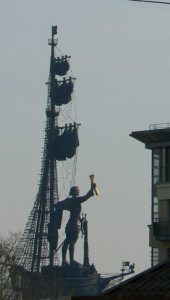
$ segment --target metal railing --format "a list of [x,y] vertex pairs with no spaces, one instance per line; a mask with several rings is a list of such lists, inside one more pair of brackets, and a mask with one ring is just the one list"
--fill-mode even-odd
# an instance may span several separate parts
[[153,130],[162,129],[170,128],[170,123],[160,123],[156,124],[150,124],[149,126],[149,130]]

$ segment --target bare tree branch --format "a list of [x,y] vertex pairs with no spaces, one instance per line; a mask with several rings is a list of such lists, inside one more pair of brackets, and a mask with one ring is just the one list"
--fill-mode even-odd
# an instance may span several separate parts
[[0,238],[0,299],[3,300],[10,300],[13,292],[12,289],[10,274],[12,268],[14,267],[15,263],[15,259],[18,242],[19,242],[20,234],[9,234],[11,235],[7,238]]

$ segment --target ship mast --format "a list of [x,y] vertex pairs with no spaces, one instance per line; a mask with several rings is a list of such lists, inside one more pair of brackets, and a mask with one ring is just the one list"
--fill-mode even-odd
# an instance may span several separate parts
[[[70,107],[68,105],[72,98],[74,78],[70,77],[64,77],[70,69],[68,58],[71,56],[56,56],[55,49],[58,40],[54,38],[57,33],[57,26],[52,26],[52,35],[48,42],[51,47],[50,69],[48,83],[48,91],[46,115],[46,122],[45,137],[40,182],[38,192],[32,210],[28,219],[24,233],[23,233],[17,253],[18,260],[18,264],[32,272],[41,272],[41,268],[44,266],[48,266],[53,267],[57,262],[57,256],[55,253],[58,241],[58,221],[54,217],[55,209],[55,205],[59,200],[59,178],[58,174],[60,165],[63,167],[62,161],[67,166],[67,161],[73,158],[72,163],[73,163],[72,167],[73,173],[67,174],[67,182],[69,176],[74,177],[75,173],[76,155],[76,150],[79,145],[78,134],[78,126],[81,124],[71,123],[59,126],[59,122],[60,106],[62,106],[62,113]],[[66,118],[64,117],[61,121],[65,122]],[[65,185],[66,187],[66,182],[63,180]]]
[[[57,170],[57,164],[53,156],[52,155],[49,159],[50,177],[50,184],[49,188],[50,192],[50,219],[51,221],[54,211],[54,201],[57,200],[58,202],[58,189]],[[55,110],[55,103],[53,97],[50,97],[50,110],[48,113],[50,117],[49,124],[49,143],[50,143],[55,140],[55,129],[58,124],[58,119],[59,113],[60,112]],[[57,44],[57,40],[54,39],[54,35],[58,34],[57,33],[57,26],[52,26],[52,37],[50,42],[49,40],[49,45],[51,45],[51,51],[50,72],[50,82],[49,80],[50,87],[49,92],[50,90],[50,96],[51,94],[55,84],[55,74],[53,66],[55,57],[54,54],[54,48]],[[49,254],[50,266],[53,266],[54,260],[54,252],[50,244]],[[56,195],[55,194],[54,186],[56,185],[56,191],[57,195]],[[57,198],[57,199],[55,199],[55,195]]]

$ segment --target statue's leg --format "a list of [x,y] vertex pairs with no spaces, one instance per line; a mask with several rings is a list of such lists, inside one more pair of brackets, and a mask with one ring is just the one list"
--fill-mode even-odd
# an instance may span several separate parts
[[78,231],[75,231],[73,235],[72,233],[72,238],[69,244],[69,249],[70,263],[71,265],[74,261],[74,253],[75,245],[77,241],[78,237]]
[[55,233],[54,231],[53,242],[52,240],[52,245],[54,252],[57,248],[58,244],[58,231],[57,229]]
[[66,238],[63,244],[62,249],[62,264],[65,264],[66,262],[66,257],[68,245],[69,244],[67,238]]
[[69,250],[70,259],[70,263],[71,265],[74,261],[74,253],[75,245],[78,239],[78,235],[80,230],[78,224],[75,225],[77,226],[72,227],[72,229],[70,237]]
[[70,259],[70,263],[71,265],[74,261],[74,254],[75,242],[74,244],[73,242],[69,244],[69,251]]
[[54,251],[56,250],[58,243],[58,231],[55,227],[54,230],[52,227],[48,226],[48,232],[47,239],[50,245],[51,250]]

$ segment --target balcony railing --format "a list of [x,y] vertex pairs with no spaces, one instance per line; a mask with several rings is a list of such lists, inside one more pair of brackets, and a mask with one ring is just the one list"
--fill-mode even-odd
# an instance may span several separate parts
[[158,240],[167,241],[165,240],[170,241],[170,221],[168,222],[157,222],[153,223],[153,234],[156,238]]
[[170,128],[170,123],[161,123],[157,124],[150,124],[149,126],[149,130],[153,130],[162,129]]

